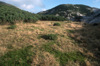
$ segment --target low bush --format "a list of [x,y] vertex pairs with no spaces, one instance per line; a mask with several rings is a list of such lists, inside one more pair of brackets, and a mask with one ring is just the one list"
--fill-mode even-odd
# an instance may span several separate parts
[[54,23],[53,26],[60,26],[60,23]]
[[56,34],[50,34],[41,36],[43,38],[47,40],[57,40],[57,38],[58,38]]

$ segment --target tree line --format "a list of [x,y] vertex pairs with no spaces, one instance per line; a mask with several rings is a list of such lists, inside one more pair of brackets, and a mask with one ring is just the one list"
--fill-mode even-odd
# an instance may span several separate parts
[[0,24],[7,24],[5,23],[13,24],[19,21],[28,22],[33,22],[33,23],[39,20],[45,20],[58,21],[63,21],[67,19],[64,18],[59,16],[49,15],[41,15],[28,12],[20,9],[14,6],[1,2],[0,3]]

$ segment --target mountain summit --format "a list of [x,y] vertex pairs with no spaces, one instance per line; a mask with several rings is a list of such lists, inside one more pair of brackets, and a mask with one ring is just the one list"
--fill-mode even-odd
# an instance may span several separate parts
[[93,12],[94,8],[84,5],[77,5],[67,4],[64,4],[57,6],[53,8],[46,11],[41,12],[38,14],[49,15],[62,16],[72,20],[77,17],[80,16],[84,16],[89,15]]

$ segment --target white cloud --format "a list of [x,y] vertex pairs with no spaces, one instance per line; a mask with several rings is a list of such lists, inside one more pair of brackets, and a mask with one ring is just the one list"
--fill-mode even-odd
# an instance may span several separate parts
[[24,4],[20,6],[23,8],[30,9],[35,7],[32,5],[28,5]]
[[20,2],[20,0],[11,0],[13,1]]
[[42,11],[46,11],[47,10],[43,8]]
[[42,0],[10,0],[14,2],[15,2],[19,4],[19,3],[24,4],[31,5],[29,4],[35,5],[41,7],[43,6]]

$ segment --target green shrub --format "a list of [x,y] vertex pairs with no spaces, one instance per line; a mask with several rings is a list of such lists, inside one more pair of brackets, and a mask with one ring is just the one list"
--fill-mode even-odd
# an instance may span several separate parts
[[6,29],[14,29],[18,26],[15,25],[11,25]]
[[57,38],[58,38],[56,34],[50,34],[41,36],[43,38],[47,40],[57,40]]
[[53,26],[60,26],[60,23],[54,23]]

